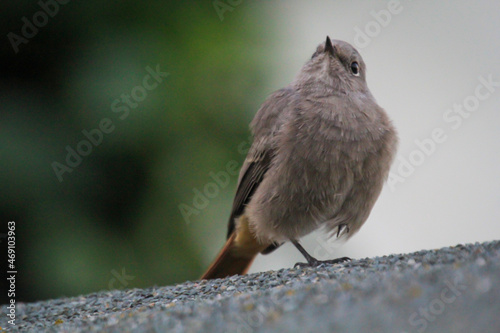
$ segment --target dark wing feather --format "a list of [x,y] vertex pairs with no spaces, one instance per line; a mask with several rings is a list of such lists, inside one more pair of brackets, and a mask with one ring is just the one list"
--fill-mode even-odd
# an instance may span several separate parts
[[263,151],[258,155],[251,159],[246,160],[242,168],[244,172],[241,177],[233,203],[232,209],[228,225],[228,229],[227,238],[229,238],[235,227],[235,219],[242,214],[246,204],[248,203],[269,168],[272,156],[271,151]]

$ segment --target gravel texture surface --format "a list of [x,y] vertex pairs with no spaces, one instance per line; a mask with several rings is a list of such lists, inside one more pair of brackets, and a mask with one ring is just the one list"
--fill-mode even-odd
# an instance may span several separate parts
[[500,332],[500,241],[459,245],[438,250],[420,251],[415,253],[362,259],[326,267],[298,269],[285,269],[209,281],[188,282],[173,286],[127,290],[105,291],[77,297],[18,304],[15,328],[8,324],[6,305],[2,305],[0,312],[0,326],[8,331],[39,332],[294,332]]

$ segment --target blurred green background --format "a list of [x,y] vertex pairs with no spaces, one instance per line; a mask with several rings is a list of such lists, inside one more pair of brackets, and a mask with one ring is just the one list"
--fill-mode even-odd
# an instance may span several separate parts
[[[0,209],[1,233],[5,234],[7,221],[16,221],[17,302],[77,295],[105,289],[117,289],[169,284],[197,279],[206,267],[208,259],[223,242],[228,214],[237,176],[231,176],[229,185],[219,186],[218,193],[186,220],[178,207],[182,204],[192,207],[196,191],[213,181],[208,173],[224,171],[229,161],[240,164],[245,156],[238,151],[238,144],[248,142],[248,125],[259,106],[273,89],[268,83],[273,62],[278,61],[272,57],[274,29],[271,16],[264,11],[252,9],[242,2],[219,15],[212,1],[92,1],[58,4],[57,12],[44,23],[40,4],[35,1],[18,1],[1,5],[0,20],[2,29],[0,95]],[[71,172],[61,173],[61,182],[53,168],[54,161],[66,166],[67,146],[74,150],[86,138],[82,131],[93,131],[107,117],[114,127]],[[22,38],[23,17],[32,22],[35,15],[42,25],[36,35],[17,45],[17,54],[8,36],[11,32]],[[123,120],[112,109],[113,101],[133,92],[142,99]],[[144,97],[139,94],[148,66],[170,74]],[[42,0],[55,12],[54,1]],[[7,286],[2,274],[2,291]],[[7,251],[2,241],[2,256]]]

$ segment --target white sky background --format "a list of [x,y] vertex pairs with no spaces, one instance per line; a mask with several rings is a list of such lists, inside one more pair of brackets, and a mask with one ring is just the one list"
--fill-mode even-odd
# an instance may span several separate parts
[[[358,233],[346,243],[329,241],[331,254],[323,251],[317,240],[323,237],[321,233],[308,236],[302,242],[308,251],[324,259],[346,256],[359,258],[437,248],[464,243],[500,239],[500,153],[500,86],[454,130],[443,118],[444,113],[455,104],[462,104],[468,96],[473,96],[480,76],[487,78],[491,74],[494,81],[500,82],[500,3],[491,1],[402,1],[400,13],[393,16],[385,27],[378,25],[381,31],[365,46],[355,42],[355,26],[364,31],[368,24],[375,32],[371,11],[387,10],[387,1],[274,1],[265,6],[260,2],[243,4],[234,10],[263,9],[275,11],[282,37],[275,48],[282,54],[272,85],[278,89],[288,84],[327,34],[332,38],[345,40],[357,46],[367,65],[367,78],[369,87],[380,105],[386,109],[399,131],[400,141],[398,157],[407,159],[412,152],[418,149],[414,141],[430,138],[434,128],[442,128],[447,138],[445,142],[436,144],[436,150],[402,183],[396,183],[394,192],[386,186],[368,220]],[[258,256],[250,272],[289,267],[298,261],[304,261],[299,252],[287,244],[270,255]],[[396,172],[400,162],[397,158],[391,172]]]

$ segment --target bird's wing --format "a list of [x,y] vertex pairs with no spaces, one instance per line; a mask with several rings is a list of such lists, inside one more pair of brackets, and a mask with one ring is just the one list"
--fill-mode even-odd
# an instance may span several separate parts
[[227,237],[229,238],[235,227],[235,219],[243,213],[245,206],[250,200],[255,191],[262,181],[271,164],[274,152],[273,138],[281,126],[283,117],[279,117],[289,108],[294,91],[290,88],[284,88],[271,95],[263,104],[257,113],[251,125],[254,133],[254,141],[242,167],[229,221]]
[[252,156],[247,157],[242,167],[240,179],[235,196],[228,225],[228,232],[227,237],[229,238],[235,227],[235,219],[242,214],[246,204],[248,203],[255,191],[261,182],[265,174],[269,168],[272,157],[272,152],[268,150],[263,150],[253,154]]

